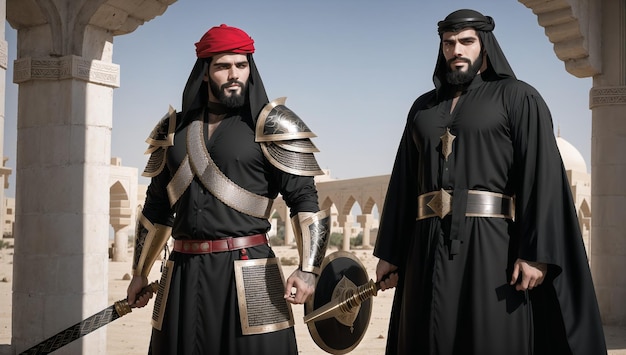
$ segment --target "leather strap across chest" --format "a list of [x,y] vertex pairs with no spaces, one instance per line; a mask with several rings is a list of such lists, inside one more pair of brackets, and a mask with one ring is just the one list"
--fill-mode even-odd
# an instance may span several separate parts
[[187,155],[174,175],[167,187],[169,200],[172,207],[182,195],[193,180],[194,176],[198,177],[204,187],[213,195],[226,205],[239,212],[259,218],[269,218],[271,211],[273,200],[263,196],[252,193],[239,186],[227,177],[219,168],[212,159],[206,147],[204,137],[203,122],[198,120],[189,124],[187,135]]

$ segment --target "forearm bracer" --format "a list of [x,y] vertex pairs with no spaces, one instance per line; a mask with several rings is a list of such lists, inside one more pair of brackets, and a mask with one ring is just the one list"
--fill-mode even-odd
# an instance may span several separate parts
[[137,222],[137,229],[135,239],[135,244],[133,262],[133,276],[148,276],[154,263],[160,255],[171,234],[171,227],[159,224],[152,224],[141,212]]
[[325,256],[330,236],[330,209],[315,213],[311,212],[301,212],[291,218],[295,234],[300,260],[300,268],[302,271],[309,272],[319,275],[322,262]]

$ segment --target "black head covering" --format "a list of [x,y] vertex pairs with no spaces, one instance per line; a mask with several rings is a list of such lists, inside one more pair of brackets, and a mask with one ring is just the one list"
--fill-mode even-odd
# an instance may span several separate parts
[[[185,86],[183,93],[181,114],[182,118],[177,126],[177,130],[185,126],[198,116],[198,112],[206,107],[208,100],[208,85],[203,79],[212,57],[208,58],[198,58],[193,68]],[[247,85],[246,101],[239,114],[250,119],[255,126],[257,117],[261,110],[269,101],[262,81],[254,61],[251,52],[247,56],[250,67],[250,74]]]
[[[501,49],[492,31],[495,26],[494,20],[489,16],[485,16],[476,11],[467,9],[463,9],[452,12],[442,21],[438,22],[438,32],[441,39],[444,32],[456,32],[464,28],[471,28],[475,29],[483,47],[487,54],[488,69],[480,75],[484,81],[497,80],[509,77],[515,78],[515,75]],[[442,43],[440,43],[437,63],[433,77],[433,81],[438,92],[444,87],[448,86],[446,79],[447,64],[442,49]]]

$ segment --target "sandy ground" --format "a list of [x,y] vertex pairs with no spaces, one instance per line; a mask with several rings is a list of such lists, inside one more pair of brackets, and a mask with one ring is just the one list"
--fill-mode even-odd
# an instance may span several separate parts
[[[106,326],[107,342],[107,354],[114,355],[133,355],[146,354],[150,336],[151,327],[150,323],[153,300],[149,305],[141,309],[136,309]],[[379,293],[373,300],[373,306],[370,324],[361,342],[350,354],[358,355],[371,354],[384,354],[389,316],[393,293],[388,291]],[[11,340],[11,318],[12,260],[13,250],[9,248],[0,249],[0,354],[13,354],[10,344]],[[124,299],[128,281],[123,277],[130,272],[130,262],[109,262],[109,305],[120,299]],[[304,355],[325,354],[313,341],[303,320],[303,306],[295,306],[293,309],[299,353]],[[626,327],[605,327],[605,332],[610,350],[608,355],[626,355]],[[356,250],[352,252],[362,261],[371,279],[375,277],[375,268],[377,260],[372,254],[371,250]],[[288,258],[297,257],[297,251],[290,247],[275,247],[275,252],[279,258]],[[159,268],[155,266],[149,280],[159,280]],[[283,273],[287,276],[292,272],[295,266],[283,266]],[[69,327],[76,321],[68,321]]]

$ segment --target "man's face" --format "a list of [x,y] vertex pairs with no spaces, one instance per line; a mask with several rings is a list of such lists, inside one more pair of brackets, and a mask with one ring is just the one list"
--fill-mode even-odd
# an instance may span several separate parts
[[476,74],[483,70],[483,57],[481,45],[479,37],[474,29],[463,29],[457,32],[444,32],[442,36],[442,46],[443,54],[447,64],[447,72],[448,81],[452,84],[464,84],[471,81]]
[[210,101],[219,102],[231,108],[241,107],[245,102],[245,93],[250,71],[249,63],[245,54],[225,53],[215,55],[212,59],[208,70],[209,96]]

